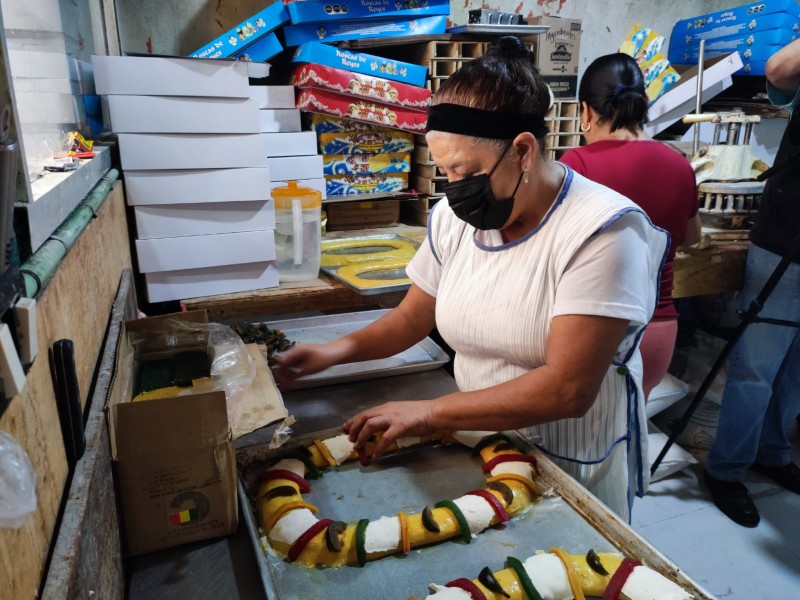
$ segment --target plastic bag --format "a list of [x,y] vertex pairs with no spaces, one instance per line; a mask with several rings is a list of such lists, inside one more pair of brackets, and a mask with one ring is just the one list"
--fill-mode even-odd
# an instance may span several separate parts
[[10,434],[0,430],[0,528],[18,528],[22,526],[28,515],[36,509],[37,503],[35,488],[35,475],[31,464],[24,450]]
[[193,322],[174,319],[169,319],[160,322],[157,329],[141,329],[131,334],[130,339],[134,349],[134,355],[139,362],[152,357],[161,357],[183,351],[205,349],[210,362],[210,374],[211,382],[204,382],[201,389],[189,387],[176,395],[214,391],[223,391],[226,395],[226,405],[229,422],[232,423],[236,410],[245,392],[252,384],[256,374],[256,368],[240,336],[228,326],[216,323]]

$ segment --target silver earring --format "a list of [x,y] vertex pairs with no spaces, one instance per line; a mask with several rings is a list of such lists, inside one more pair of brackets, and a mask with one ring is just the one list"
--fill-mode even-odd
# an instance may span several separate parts
[[591,128],[591,124],[589,123],[581,123],[580,126],[581,131],[584,133],[588,132]]
[[526,185],[529,181],[528,173],[524,172],[523,178],[523,181]]

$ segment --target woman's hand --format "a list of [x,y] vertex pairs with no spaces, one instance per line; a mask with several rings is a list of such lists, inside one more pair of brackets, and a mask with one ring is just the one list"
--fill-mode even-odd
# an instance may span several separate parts
[[377,432],[382,434],[375,448],[373,455],[367,458],[380,458],[386,450],[397,438],[428,435],[434,432],[431,422],[434,404],[437,400],[420,400],[418,401],[407,401],[391,402],[365,410],[348,420],[344,425],[343,430],[348,436],[351,442],[355,443],[356,448],[363,448],[368,438]]
[[272,357],[277,366],[273,368],[273,374],[278,386],[287,386],[293,383],[300,377],[321,371],[339,362],[341,356],[336,347],[336,342],[325,344],[297,344],[287,351],[276,354]]

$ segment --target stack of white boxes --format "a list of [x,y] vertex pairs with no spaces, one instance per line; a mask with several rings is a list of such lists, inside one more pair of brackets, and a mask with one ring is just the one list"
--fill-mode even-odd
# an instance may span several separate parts
[[300,109],[295,108],[295,88],[291,86],[251,86],[251,96],[259,103],[261,130],[267,139],[267,148],[268,164],[272,175],[270,189],[285,186],[287,181],[296,180],[300,187],[306,187],[320,191],[324,200],[326,196],[322,157],[318,155],[315,132],[302,130]]
[[279,284],[274,241],[275,211],[270,195],[269,140],[261,133],[263,112],[250,92],[263,90],[249,85],[247,63],[177,58],[94,56],[93,61],[97,93],[107,95],[113,131],[118,133],[121,162],[124,173],[128,204],[133,206],[137,230],[136,248],[139,271],[144,274],[148,301],[156,302],[274,287]]

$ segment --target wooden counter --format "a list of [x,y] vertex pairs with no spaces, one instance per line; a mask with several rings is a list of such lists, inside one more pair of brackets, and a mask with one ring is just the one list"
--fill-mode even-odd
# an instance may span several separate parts
[[[373,308],[390,308],[398,305],[406,292],[369,295],[361,295],[348,286],[320,272],[318,280],[280,285],[276,288],[182,300],[182,306],[188,310],[207,310],[211,321],[221,322],[242,319],[263,318],[294,313],[313,312],[343,312]],[[679,298],[733,291],[741,289],[749,242],[717,242],[707,248],[678,254],[674,262],[674,297]],[[392,227],[327,233],[323,239],[328,240],[357,235],[396,234],[423,242],[426,235],[426,227],[400,224]]]

